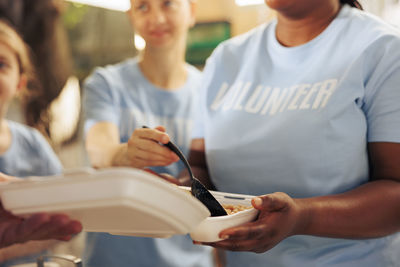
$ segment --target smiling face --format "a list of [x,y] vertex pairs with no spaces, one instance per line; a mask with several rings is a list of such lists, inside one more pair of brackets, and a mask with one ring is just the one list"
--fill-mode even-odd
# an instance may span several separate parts
[[14,29],[7,22],[0,19],[0,117],[2,119],[7,110],[8,104],[18,91],[21,91],[26,88],[27,82],[32,78],[33,68],[30,60],[28,48],[22,39]]
[[194,3],[189,0],[131,0],[131,9],[128,13],[136,32],[143,37],[146,42],[147,46],[154,47],[170,47],[186,41],[187,32],[190,27],[194,25],[195,20],[194,15]]

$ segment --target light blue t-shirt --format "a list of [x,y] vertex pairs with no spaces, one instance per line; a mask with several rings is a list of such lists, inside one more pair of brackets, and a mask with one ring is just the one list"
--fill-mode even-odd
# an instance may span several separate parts
[[[369,181],[367,142],[400,142],[400,37],[397,31],[371,15],[345,5],[333,22],[318,36],[306,44],[295,47],[283,47],[275,37],[276,21],[259,27],[250,32],[221,44],[208,60],[203,75],[205,88],[201,99],[203,111],[194,131],[194,138],[205,138],[207,162],[211,177],[218,190],[228,192],[259,195],[282,191],[295,198],[311,197],[341,193],[355,188]],[[361,240],[349,240],[308,236],[294,236],[286,239],[266,253],[258,254],[247,252],[229,252],[227,256],[228,267],[257,266],[351,267],[356,266],[400,266],[400,239],[398,233],[384,238]]]
[[[7,120],[7,122],[12,135],[12,139],[10,147],[4,154],[0,155],[0,172],[10,175],[19,177],[36,176],[45,176],[61,174],[63,170],[62,164],[44,137],[35,129],[19,123]],[[43,252],[12,259],[0,263],[0,267],[6,267],[29,262],[35,262],[37,257],[41,255],[48,254],[44,250]]]
[[12,137],[11,144],[9,148],[4,154],[0,155],[0,171],[6,174],[19,177],[34,176],[43,176],[54,175],[62,173],[63,168],[61,163],[49,144],[41,134],[35,129],[19,123],[11,121],[7,121]]
[[[175,91],[166,91],[152,85],[144,76],[139,67],[137,57],[115,65],[99,68],[86,80],[84,93],[85,131],[98,122],[105,121],[113,123],[119,128],[121,142],[127,142],[135,128],[139,128],[145,125],[152,128],[159,125],[165,126],[168,133],[173,141],[179,146],[183,153],[187,155],[189,150],[194,114],[198,106],[198,92],[201,74],[198,70],[191,66],[187,65],[188,74],[186,83],[179,89]],[[187,236],[177,236],[167,239],[158,239],[118,236],[114,236],[107,234],[88,233],[87,246],[85,253],[85,266],[92,267],[106,267],[113,266],[124,267],[130,266],[153,267],[157,266],[164,267],[207,267],[212,266],[212,259],[211,248],[192,245],[191,239]],[[161,173],[169,173],[176,177],[184,166],[180,162],[166,167],[156,167],[151,169]]]

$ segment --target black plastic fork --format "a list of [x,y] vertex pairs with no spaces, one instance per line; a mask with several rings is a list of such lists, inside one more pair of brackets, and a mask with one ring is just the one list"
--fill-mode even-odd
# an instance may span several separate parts
[[[162,144],[167,147],[177,155],[184,164],[188,171],[191,179],[191,194],[206,206],[210,212],[212,217],[221,216],[227,215],[227,213],[221,205],[209,191],[198,179],[194,177],[192,170],[185,156],[175,144],[170,141],[166,144]],[[143,126],[144,129],[149,127]]]

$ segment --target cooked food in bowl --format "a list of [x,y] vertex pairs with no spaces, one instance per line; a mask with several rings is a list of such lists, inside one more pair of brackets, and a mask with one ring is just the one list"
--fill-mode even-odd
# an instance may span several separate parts
[[222,204],[223,207],[226,211],[228,215],[231,215],[241,211],[247,210],[252,208],[252,206],[237,205],[229,204]]

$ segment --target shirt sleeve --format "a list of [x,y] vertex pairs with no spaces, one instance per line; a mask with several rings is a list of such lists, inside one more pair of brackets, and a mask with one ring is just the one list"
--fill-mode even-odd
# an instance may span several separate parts
[[96,123],[101,121],[105,121],[113,123],[118,126],[119,120],[119,111],[117,102],[118,100],[116,96],[115,92],[110,84],[106,78],[107,74],[105,69],[101,69],[99,68],[86,80],[84,84],[83,103],[83,110],[85,123],[84,124],[84,134],[86,134],[90,127]]
[[[374,68],[369,77],[366,84],[366,91],[363,109],[367,119],[368,127],[368,134],[367,136],[368,142],[400,142],[400,38],[398,37],[381,44],[379,60],[376,64],[375,60]],[[371,54],[370,58],[374,58]]]

